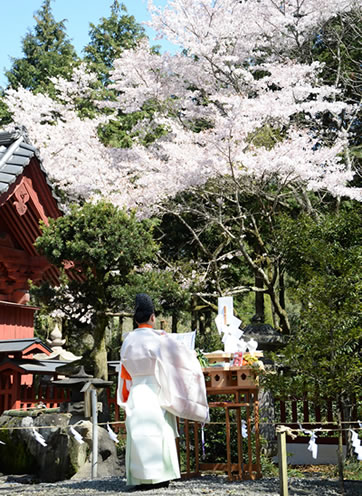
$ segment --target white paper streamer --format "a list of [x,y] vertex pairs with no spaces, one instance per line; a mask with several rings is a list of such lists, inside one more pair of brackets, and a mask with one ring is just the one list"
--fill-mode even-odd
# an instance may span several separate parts
[[35,438],[38,443],[45,447],[47,444],[45,440],[42,435],[33,428],[32,427],[32,431]]
[[362,459],[362,450],[361,441],[359,438],[358,433],[354,431],[351,429],[349,429],[352,434],[352,445],[357,456],[357,458],[360,462]]
[[317,458],[318,450],[318,446],[316,443],[316,441],[317,437],[315,433],[312,433],[307,449],[312,452],[312,456],[315,460]]
[[115,443],[119,443],[119,441],[116,434],[115,433],[111,428],[109,425],[109,423],[107,423],[107,429],[109,436]]
[[248,433],[246,424],[245,420],[242,420],[241,424],[242,430],[242,436],[243,438],[247,438],[248,437]]
[[6,443],[0,440],[0,444],[5,445]]
[[[245,352],[248,345],[242,338],[244,332],[239,328],[242,322],[242,321],[233,315],[233,297],[220,297],[218,300],[218,314],[215,320],[216,325],[219,335],[222,337],[222,341],[224,345],[224,351],[228,353],[234,353],[238,351]],[[253,339],[251,345],[253,353],[257,350],[257,342]]]
[[303,431],[303,433],[311,435],[307,449],[311,452],[313,459],[316,459],[318,454],[318,446],[316,443],[317,435],[314,433],[322,429],[319,428],[314,431],[304,429],[300,423],[298,423],[299,428]]
[[75,439],[79,444],[83,444],[84,442],[83,438],[80,433],[75,430],[71,425],[70,427],[70,431],[72,435],[73,435]]

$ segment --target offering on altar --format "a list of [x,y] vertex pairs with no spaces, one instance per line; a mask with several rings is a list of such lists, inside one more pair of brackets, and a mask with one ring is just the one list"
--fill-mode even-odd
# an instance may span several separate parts
[[256,353],[258,345],[257,341],[253,339],[246,341],[242,338],[243,332],[239,327],[242,322],[233,315],[233,297],[220,297],[218,300],[218,314],[215,320],[216,326],[224,344],[224,352],[233,354],[239,352],[243,354],[248,350],[252,356]]
[[241,352],[235,352],[234,355],[232,365],[235,366],[239,366],[239,367],[243,365],[243,353]]

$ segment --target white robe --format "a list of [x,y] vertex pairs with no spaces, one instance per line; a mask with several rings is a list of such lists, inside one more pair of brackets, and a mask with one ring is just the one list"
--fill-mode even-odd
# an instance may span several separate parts
[[119,376],[118,402],[126,411],[127,444],[126,449],[127,484],[155,483],[180,477],[175,440],[177,431],[175,415],[188,419],[203,422],[209,421],[205,383],[201,367],[194,351],[188,349],[182,344],[174,341],[165,332],[147,328],[139,328],[126,337],[121,350],[121,362],[132,378],[131,382],[127,381],[130,392],[126,402],[122,394],[124,380]]

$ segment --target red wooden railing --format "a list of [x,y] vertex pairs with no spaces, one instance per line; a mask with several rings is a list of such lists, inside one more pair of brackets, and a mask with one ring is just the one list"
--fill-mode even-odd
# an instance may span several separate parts
[[41,385],[37,388],[26,386],[21,386],[20,395],[20,402],[19,409],[25,409],[32,408],[36,406],[42,405],[47,408],[55,408],[59,406],[63,402],[69,401],[70,395],[70,391],[57,387],[53,385]]
[[[275,423],[280,424],[294,428],[298,428],[300,423],[305,430],[311,430],[319,428],[330,429],[334,429],[338,430],[337,417],[338,405],[336,401],[329,399],[320,398],[316,401],[309,401],[304,398],[294,398],[292,399],[275,400]],[[338,444],[338,438],[336,433],[331,432],[318,438],[318,442],[322,444]],[[294,440],[288,437],[288,442],[293,442],[297,443],[308,442],[308,438],[299,436]],[[357,418],[355,409],[352,409],[350,421],[356,421]],[[342,421],[344,421],[343,414],[342,410]]]
[[16,409],[23,410],[41,405],[47,408],[54,408],[59,406],[61,402],[69,401],[69,390],[64,390],[53,385],[42,385],[37,386],[33,385],[21,384],[21,375],[18,373],[2,373],[0,376],[0,415],[4,410]]

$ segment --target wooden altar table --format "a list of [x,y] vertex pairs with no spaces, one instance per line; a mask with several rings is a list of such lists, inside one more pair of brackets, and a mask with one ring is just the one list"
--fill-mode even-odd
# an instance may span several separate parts
[[[257,479],[261,477],[259,423],[258,384],[255,375],[255,369],[246,366],[238,367],[233,367],[228,364],[220,367],[208,367],[203,369],[206,385],[207,394],[211,415],[214,408],[223,410],[225,417],[225,431],[226,458],[223,462],[211,461],[206,462],[200,458],[201,434],[201,425],[197,422],[193,422],[186,420],[180,421],[180,426],[183,430],[182,441],[185,445],[182,451],[179,440],[178,443],[179,456],[183,456],[182,461],[186,468],[182,472],[182,477],[187,478],[199,475],[203,472],[220,472],[227,473],[229,480],[238,480]],[[244,420],[247,436],[243,444],[242,427],[242,420]],[[235,453],[231,447],[236,435],[237,451]],[[208,427],[214,423],[205,424],[204,428],[206,440]],[[233,410],[236,422],[231,420]]]

